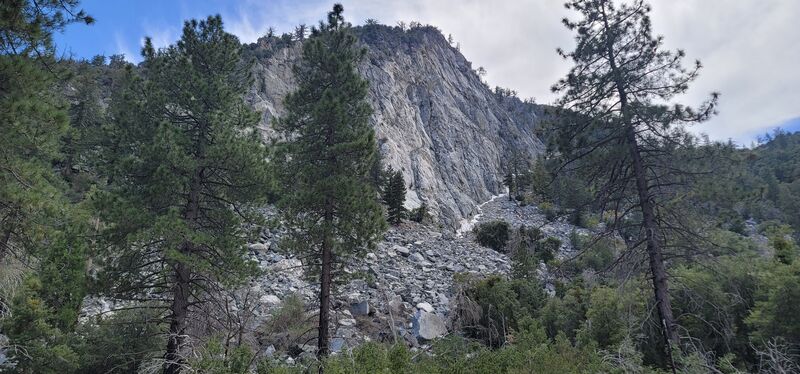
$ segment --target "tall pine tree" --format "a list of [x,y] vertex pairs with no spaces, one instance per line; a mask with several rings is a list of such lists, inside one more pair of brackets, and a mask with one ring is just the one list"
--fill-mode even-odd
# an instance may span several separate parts
[[164,367],[164,373],[177,373],[183,369],[188,330],[195,306],[214,298],[216,288],[240,282],[254,271],[254,265],[245,259],[247,239],[253,235],[243,224],[258,220],[256,208],[262,204],[268,182],[266,151],[256,128],[258,116],[242,99],[250,84],[249,67],[242,63],[240,44],[236,37],[225,32],[219,15],[200,21],[192,20],[185,23],[180,41],[165,49],[155,50],[148,38],[142,52],[144,60],[139,71],[129,70],[122,91],[114,97],[111,109],[113,119],[105,152],[105,173],[111,181],[108,190],[95,196],[98,207],[102,208],[102,221],[108,226],[107,235],[112,252],[103,256],[103,280],[109,287],[114,298],[148,302],[165,309],[168,334]]
[[696,238],[683,223],[680,211],[671,211],[668,203],[687,175],[675,161],[677,152],[689,138],[683,130],[683,125],[703,121],[711,115],[717,98],[716,94],[698,110],[668,103],[677,95],[686,91],[689,83],[698,76],[699,62],[689,69],[682,67],[683,50],[675,53],[662,49],[663,37],[653,36],[649,15],[650,7],[642,0],[615,6],[611,0],[576,0],[567,2],[567,8],[579,12],[582,17],[576,21],[565,19],[564,24],[576,33],[576,48],[571,52],[559,51],[559,55],[575,63],[567,76],[554,85],[553,90],[562,94],[559,104],[564,108],[560,118],[560,150],[566,161],[562,168],[569,171],[579,167],[586,178],[596,184],[596,197],[601,210],[614,210],[614,223],[608,227],[613,230],[637,230],[629,242],[629,252],[644,249],[648,261],[659,325],[663,332],[667,364],[674,368],[671,353],[679,341],[670,301],[665,250],[676,246],[679,239],[690,241]]
[[311,37],[304,43],[302,60],[295,66],[294,73],[299,86],[297,90],[286,97],[287,114],[274,124],[289,140],[280,146],[276,160],[284,189],[280,206],[289,225],[293,228],[291,237],[287,242],[291,247],[306,254],[307,263],[312,273],[318,275],[320,284],[319,307],[318,356],[326,356],[329,350],[329,313],[332,283],[343,261],[353,258],[375,242],[385,228],[385,223],[370,173],[375,163],[377,150],[373,130],[367,121],[372,111],[366,99],[368,84],[356,71],[356,64],[365,55],[365,50],[357,46],[356,39],[342,15],[343,7],[337,3],[328,15],[328,21],[313,29]]
[[406,212],[404,205],[406,192],[405,182],[401,171],[392,171],[390,168],[384,189],[383,197],[384,203],[387,207],[388,218],[387,221],[395,225],[400,223]]

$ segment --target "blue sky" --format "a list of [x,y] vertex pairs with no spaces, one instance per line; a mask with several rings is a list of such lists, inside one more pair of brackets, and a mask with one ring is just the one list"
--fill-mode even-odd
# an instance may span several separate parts
[[[685,49],[688,63],[699,58],[705,67],[688,92],[677,101],[689,105],[697,105],[713,91],[721,92],[719,115],[692,130],[698,133],[705,133],[715,140],[731,139],[748,146],[755,137],[777,126],[798,131],[800,126],[800,50],[797,46],[800,35],[796,17],[800,12],[800,0],[649,0],[653,7],[652,17],[654,32],[665,36],[665,47],[672,49]],[[452,34],[467,59],[487,70],[485,78],[490,85],[516,89],[523,98],[535,98],[538,103],[551,103],[555,98],[548,88],[568,71],[569,63],[556,55],[555,48],[572,49],[574,36],[559,22],[564,17],[575,17],[561,6],[564,0],[338,0],[345,6],[345,17],[355,25],[371,17],[385,24],[394,25],[399,21],[415,21],[439,27],[445,35]],[[80,58],[124,53],[130,61],[139,62],[139,52],[145,35],[152,37],[156,47],[168,46],[180,37],[183,20],[221,14],[227,30],[246,42],[253,42],[272,25],[279,32],[291,31],[299,23],[312,24],[323,18],[335,0],[83,0],[81,7],[98,20],[94,26],[72,25],[56,39],[60,52]]]
[[[321,19],[327,6],[323,1],[296,1],[274,0],[247,1],[202,0],[85,0],[80,5],[89,14],[96,18],[96,23],[90,26],[75,24],[68,27],[65,33],[57,36],[56,40],[60,53],[79,58],[89,58],[95,55],[125,54],[127,59],[134,61],[140,61],[139,53],[145,36],[151,36],[156,47],[163,47],[175,42],[180,36],[183,21],[192,18],[203,18],[215,14],[221,14],[228,30],[237,35],[246,42],[252,42],[259,36],[264,34],[269,26],[273,26],[282,32],[291,30],[295,25],[307,20]],[[302,10],[320,9],[315,18],[309,18],[311,11],[292,13],[293,5]]]

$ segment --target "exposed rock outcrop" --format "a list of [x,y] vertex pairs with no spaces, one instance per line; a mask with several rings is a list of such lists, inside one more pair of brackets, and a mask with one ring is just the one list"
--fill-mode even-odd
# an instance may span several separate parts
[[[544,148],[533,132],[542,109],[538,106],[521,102],[517,98],[496,96],[473,70],[470,62],[433,27],[419,27],[404,31],[397,27],[373,25],[354,28],[369,53],[358,69],[370,83],[370,99],[374,112],[371,119],[385,164],[401,171],[408,186],[407,207],[413,208],[424,202],[446,227],[456,228],[462,219],[472,215],[477,204],[502,191],[500,181],[506,161],[513,150],[535,156]],[[254,107],[264,112],[262,123],[266,138],[273,135],[270,125],[271,119],[284,113],[282,98],[294,89],[292,66],[301,54],[301,43],[290,43],[274,38],[264,39],[248,48],[257,61],[254,68],[255,86],[248,98]]]

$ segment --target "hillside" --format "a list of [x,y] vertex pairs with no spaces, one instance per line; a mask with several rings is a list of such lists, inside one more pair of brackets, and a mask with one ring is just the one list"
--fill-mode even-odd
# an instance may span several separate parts
[[[369,99],[374,112],[371,118],[385,165],[401,171],[408,186],[407,207],[414,208],[425,202],[444,225],[455,228],[463,218],[470,216],[478,203],[502,192],[501,180],[512,152],[519,151],[532,157],[542,152],[544,147],[534,133],[542,109],[534,104],[526,104],[514,97],[498,96],[481,80],[468,60],[434,27],[422,26],[406,30],[384,25],[370,25],[353,28],[356,34],[367,49],[367,54],[358,71],[370,82]],[[300,43],[265,37],[247,48],[256,61],[253,71],[257,83],[247,100],[258,110],[263,111],[262,126],[266,135],[270,136],[270,120],[284,112],[283,97],[294,89],[291,67],[300,55]]]
[[[683,102],[703,64],[689,62],[682,49],[670,50],[651,26],[651,8],[645,1],[571,0],[564,7],[573,14],[561,21],[575,40],[574,50],[557,50],[568,73],[549,87],[557,98],[546,106],[519,99],[513,89],[488,86],[451,37],[418,22],[381,25],[374,19],[353,27],[340,4],[334,4],[319,23],[277,36],[272,27],[252,44],[241,44],[242,30],[219,14],[185,21],[177,42],[145,38],[136,64],[120,54],[76,60],[61,57],[57,35],[70,25],[95,23],[76,1],[14,0],[0,6],[0,212],[0,373],[133,373],[144,374],[385,373],[800,373],[800,134],[774,129],[750,149],[692,133],[691,126],[715,119],[724,98],[714,91],[702,102]],[[529,63],[515,46],[493,57]],[[518,44],[543,43],[549,38],[525,34]],[[482,22],[456,17],[486,37]],[[88,44],[90,53],[101,50],[97,33]],[[769,119],[772,106],[751,106]],[[129,14],[133,23],[151,17]],[[519,22],[536,21],[521,12]]]

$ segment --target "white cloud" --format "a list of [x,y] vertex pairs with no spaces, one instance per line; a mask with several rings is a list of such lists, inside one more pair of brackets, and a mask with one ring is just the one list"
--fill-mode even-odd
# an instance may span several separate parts
[[[149,22],[145,21],[142,25],[143,30],[145,30],[145,37],[150,37],[154,48],[158,49],[167,47],[177,41],[180,35],[180,29],[173,26],[154,25]],[[144,46],[144,36],[141,41],[141,46]]]
[[133,62],[139,62],[140,58],[138,53],[134,53],[132,49],[128,46],[123,37],[120,33],[115,33],[114,36],[115,44],[115,48],[116,52],[115,53],[124,55],[126,60]]
[[222,14],[227,30],[238,37],[244,43],[253,43],[260,37],[265,35],[269,27],[274,27],[277,33],[291,32],[298,25],[302,23],[312,25],[324,17],[331,4],[327,1],[317,0],[306,1],[303,5],[296,1],[288,0],[266,1],[258,0],[243,0],[237,8],[235,14]]
[[[718,116],[694,129],[717,139],[733,138],[746,143],[755,134],[792,118],[800,117],[800,29],[797,25],[797,17],[800,13],[800,0],[649,0],[653,6],[653,25],[656,33],[664,35],[667,47],[684,49],[688,56],[687,63],[699,58],[706,67],[688,93],[679,101],[691,105],[698,104],[714,90],[722,93]],[[460,43],[462,53],[477,66],[486,67],[488,83],[517,90],[524,97],[535,97],[541,104],[555,100],[548,88],[568,70],[570,64],[555,54],[555,47],[571,48],[573,35],[561,25],[561,18],[570,15],[559,0],[342,0],[347,18],[355,24],[361,24],[369,17],[394,26],[398,21],[417,21],[439,27],[445,35],[450,34]],[[246,0],[238,7],[237,14],[223,14],[228,29],[244,42],[252,42],[265,33],[268,26],[275,26],[279,32],[289,31],[299,23],[314,24],[325,16],[331,5],[331,1],[311,0],[303,3],[287,0],[274,2]]]

